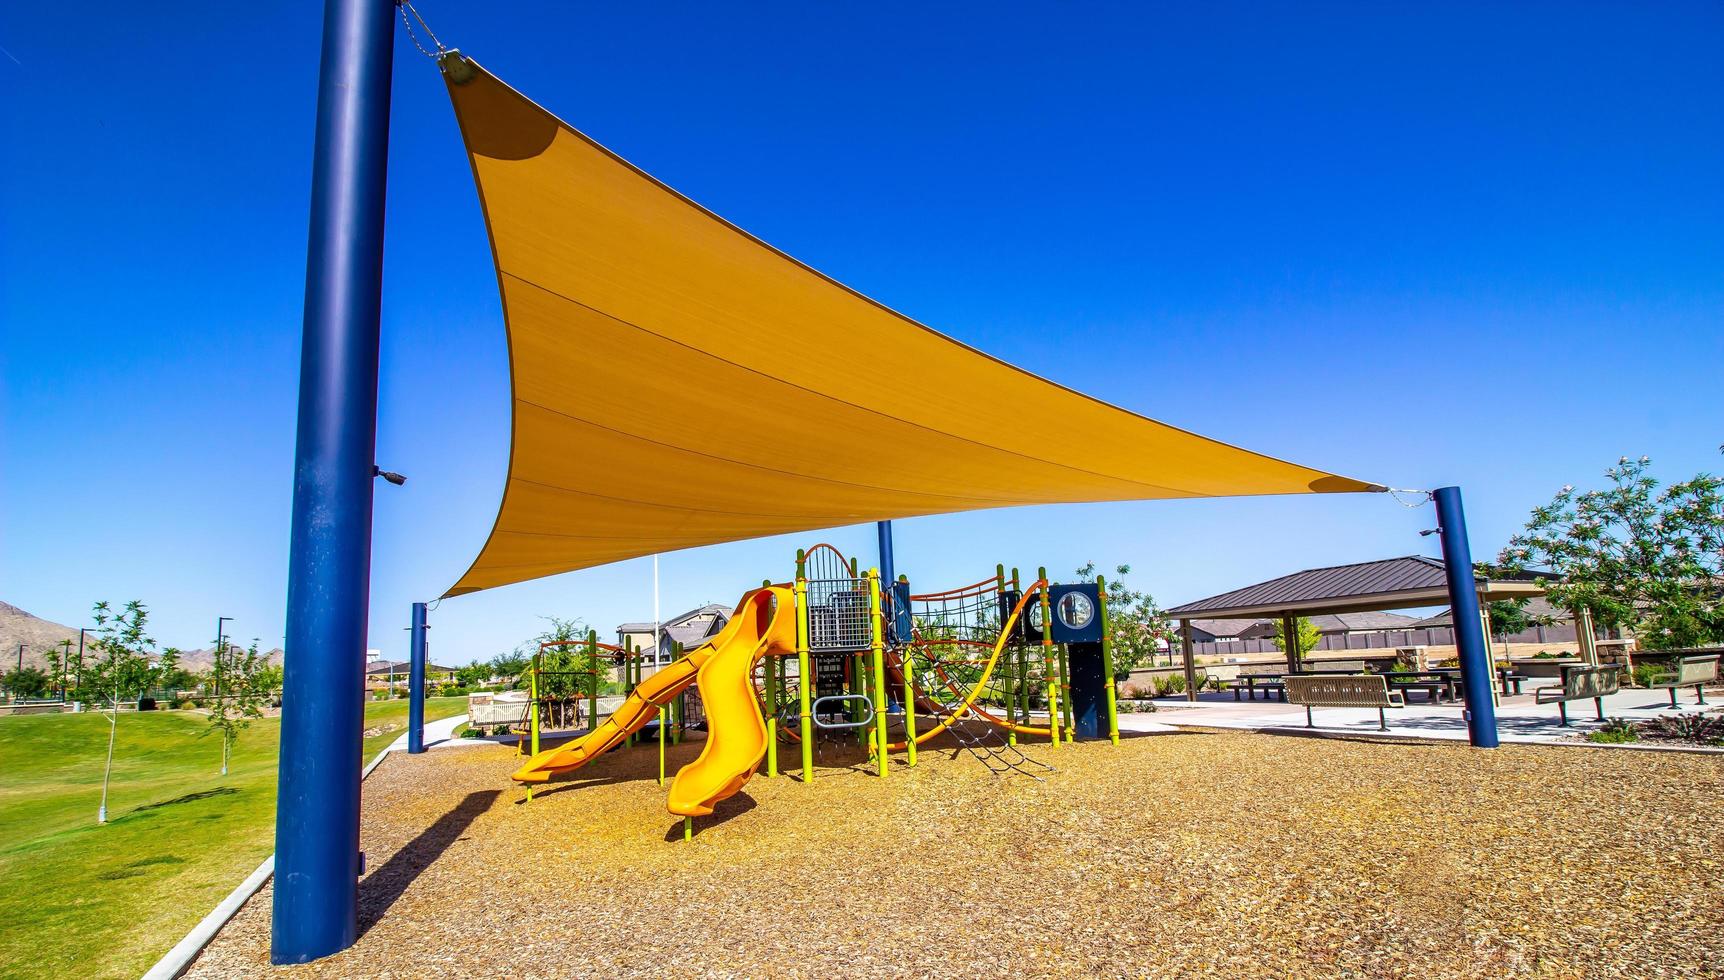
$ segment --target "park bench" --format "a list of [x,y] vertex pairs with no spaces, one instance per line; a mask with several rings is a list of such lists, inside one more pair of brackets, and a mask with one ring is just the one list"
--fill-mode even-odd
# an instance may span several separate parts
[[1595,701],[1598,720],[1603,721],[1602,697],[1616,693],[1619,689],[1621,669],[1615,665],[1594,666],[1572,665],[1563,670],[1561,685],[1546,685],[1534,690],[1536,704],[1557,703],[1562,726],[1567,726],[1566,701],[1590,699]]
[[1385,709],[1389,707],[1405,707],[1405,700],[1400,692],[1390,690],[1384,676],[1378,674],[1330,675],[1284,675],[1286,701],[1306,706],[1308,727],[1314,727],[1311,710],[1315,707],[1374,707],[1378,709],[1380,730],[1387,730]]
[[1715,655],[1701,656],[1685,656],[1677,658],[1673,663],[1674,671],[1654,676],[1648,685],[1649,689],[1669,689],[1672,707],[1678,707],[1677,688],[1691,686],[1695,688],[1698,703],[1705,705],[1703,688],[1706,683],[1716,683],[1719,678],[1719,658]]
[[1241,700],[1240,695],[1241,691],[1246,691],[1254,701],[1257,689],[1263,688],[1266,700],[1270,693],[1276,693],[1285,700],[1279,676],[1285,672],[1281,665],[1269,664],[1256,664],[1254,665],[1241,665],[1235,678],[1227,682],[1228,686],[1232,691],[1236,701]]

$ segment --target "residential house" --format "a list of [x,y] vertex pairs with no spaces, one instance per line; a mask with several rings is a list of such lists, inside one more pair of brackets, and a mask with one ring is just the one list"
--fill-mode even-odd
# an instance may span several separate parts
[[617,626],[617,646],[627,646],[642,651],[643,677],[648,676],[664,665],[670,663],[678,646],[685,651],[699,645],[722,630],[729,622],[731,608],[717,604],[707,604],[666,619],[661,623],[656,636],[652,622],[628,622]]

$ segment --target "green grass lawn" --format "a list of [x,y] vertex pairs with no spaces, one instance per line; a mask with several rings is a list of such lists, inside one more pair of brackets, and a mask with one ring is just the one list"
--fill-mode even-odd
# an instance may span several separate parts
[[[95,713],[0,717],[0,915],[0,976],[21,978],[58,976],[131,977],[139,976],[272,851],[279,721],[255,721],[235,744],[227,778],[219,776],[221,748],[215,737],[201,737],[207,719],[191,712],[163,711],[120,716],[105,827],[96,824],[109,727],[106,717]],[[363,752],[374,753],[398,736],[405,726],[406,702],[394,701],[366,705],[366,728],[394,727],[365,738]],[[463,712],[465,698],[427,699],[427,721]]]

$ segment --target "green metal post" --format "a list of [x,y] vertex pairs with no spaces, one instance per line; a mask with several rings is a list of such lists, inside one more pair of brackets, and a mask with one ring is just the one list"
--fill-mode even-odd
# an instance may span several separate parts
[[1051,608],[1045,567],[1039,567],[1038,579],[1044,583],[1040,597],[1044,678],[1048,708],[1051,745],[1057,748],[1061,740],[1060,712],[1061,708],[1051,630]]
[[874,701],[875,705],[875,734],[879,776],[884,779],[888,774],[888,744],[887,691],[884,670],[884,625],[880,577],[878,569],[871,569],[868,574],[871,616],[871,647]]
[[1103,670],[1106,681],[1106,699],[1108,732],[1111,745],[1118,745],[1119,738],[1116,685],[1108,619],[1106,582],[1103,576],[1097,576],[1099,616],[1102,632],[1102,650]]
[[1074,741],[1073,733],[1074,721],[1071,706],[1069,676],[1068,652],[1066,644],[1058,644],[1058,664],[1059,680],[1058,687],[1061,697],[1061,713],[1066,743]]
[[765,687],[767,746],[767,778],[774,778],[778,775],[777,768],[778,727],[777,708],[778,693],[777,676],[778,657],[774,656],[765,660]]
[[[1011,664],[1010,640],[1000,674],[1008,724],[1008,743],[1014,747],[1017,743],[1017,723],[1015,677]],[[1004,564],[996,564],[996,590],[999,595],[1005,592]],[[1009,616],[1010,610],[1001,608],[1002,617]],[[1002,629],[1005,624],[1002,618]]]
[[793,591],[795,602],[798,673],[799,725],[802,777],[804,785],[811,783],[813,776],[813,736],[810,687],[813,682],[810,666],[807,606],[807,583],[805,577],[805,553],[800,548],[797,553],[796,573]]
[[[917,702],[912,674],[912,667],[908,653],[909,648],[907,639],[901,638],[899,652],[900,665],[903,677],[907,763],[911,767],[917,766]],[[907,577],[900,576],[900,581],[908,583]]]
[[588,730],[596,729],[598,722],[598,691],[601,684],[601,676],[598,664],[598,650],[595,630],[589,630],[587,646],[587,663],[590,670],[590,687],[588,691]]
[[[531,756],[536,757],[540,751],[539,701],[538,694],[538,677],[542,653],[542,649],[534,653],[529,670],[529,703],[528,708]],[[526,786],[526,799],[529,803],[532,798],[532,783]]]

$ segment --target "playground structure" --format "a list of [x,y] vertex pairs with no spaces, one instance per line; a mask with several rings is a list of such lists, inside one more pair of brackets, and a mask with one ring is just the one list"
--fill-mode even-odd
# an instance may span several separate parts
[[[587,639],[544,643],[528,673],[530,756],[513,775],[528,791],[630,742],[656,722],[662,784],[665,740],[681,738],[689,689],[697,690],[706,714],[706,741],[698,758],[681,769],[671,783],[666,807],[691,824],[741,788],[764,764],[767,778],[780,776],[779,748],[796,748],[802,782],[812,782],[821,743],[854,737],[882,779],[889,774],[894,751],[915,767],[917,748],[945,732],[993,773],[1039,776],[1053,767],[1020,751],[1019,738],[1045,738],[1053,748],[1081,736],[1118,741],[1117,710],[1106,625],[1105,580],[1075,585],[1050,584],[1043,569],[1026,589],[1000,565],[989,579],[941,592],[912,595],[907,578],[885,584],[878,569],[864,570],[828,544],[798,552],[794,580],[749,591],[722,632],[679,656],[649,678],[640,679],[636,651]],[[572,645],[588,652],[589,667],[569,672],[583,677],[590,706],[586,733],[554,748],[541,749],[543,650]],[[623,703],[600,722],[597,697],[600,651],[612,656],[628,680]]]
[[[1264,456],[1120,409],[989,357],[833,281],[676,193],[433,38],[477,187],[508,330],[513,413],[508,479],[491,537],[446,597],[677,549],[871,521],[1024,505],[1245,495],[1379,492],[1387,487]],[[347,760],[364,720],[350,668],[366,646],[376,434],[383,240],[395,5],[387,0],[330,0],[325,19],[316,131],[290,547],[271,962],[306,962],[350,946],[358,935],[359,770]],[[1028,687],[1040,682],[1050,746],[1095,718],[1095,661],[1069,644],[1063,681],[1057,651],[1038,633],[1043,658],[1004,655],[1029,608],[1058,640],[1062,610],[1076,623],[1085,610],[1039,579],[1018,596],[985,658],[981,639],[931,628],[919,656],[914,613],[896,676],[904,681],[904,754],[935,733],[982,723],[1006,732],[1005,745],[1039,736]],[[816,631],[828,628],[801,573],[796,582],[749,593],[745,629],[666,680],[639,684],[634,712],[566,761],[595,757],[602,741],[660,712],[670,687],[698,683],[710,717],[702,758],[679,773],[670,804],[698,812],[738,790],[765,756],[774,771],[779,711],[761,711],[750,675],[761,656],[798,658],[797,735],[808,758],[815,697],[804,707]],[[1462,666],[1468,677],[1489,676],[1459,488],[1433,491]],[[854,616],[855,580],[866,580],[872,625],[865,671],[872,705],[889,708],[884,613],[899,585],[885,575],[851,573],[843,611]],[[676,480],[639,482],[622,494],[603,474],[572,464],[571,444],[611,459],[613,470],[678,474]],[[1472,744],[1498,744],[1489,683],[1465,684]],[[665,387],[636,402],[611,395],[638,377],[708,377],[710,384]],[[413,606],[415,701],[422,695],[426,607]],[[888,719],[876,710],[873,728],[879,772],[888,772]],[[996,671],[1015,667],[1005,705],[988,706]],[[878,452],[823,452],[835,433]],[[410,706],[409,747],[419,752],[422,715]],[[946,605],[981,604],[985,591],[944,595]],[[916,730],[920,710],[944,705],[927,732]],[[1014,425],[1000,426],[1000,405],[1015,406]],[[784,673],[767,672],[775,705]]]

